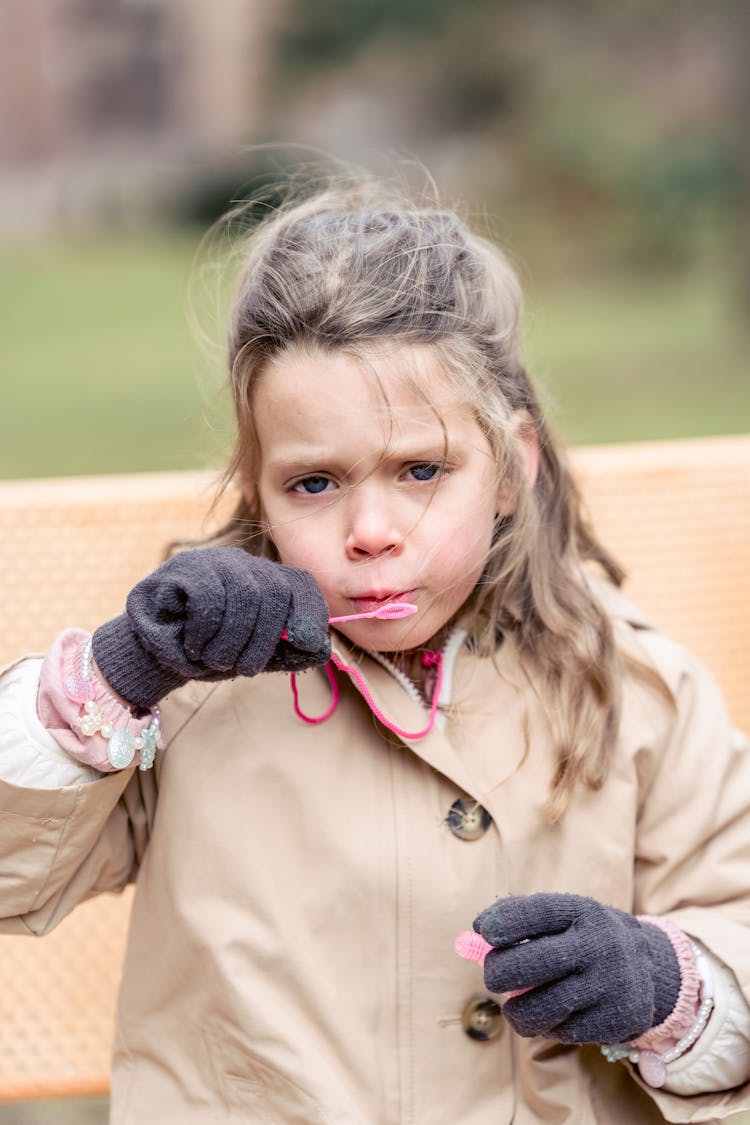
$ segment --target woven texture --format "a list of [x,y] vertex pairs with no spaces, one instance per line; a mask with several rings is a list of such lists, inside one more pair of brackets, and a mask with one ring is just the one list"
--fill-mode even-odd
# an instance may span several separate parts
[[[630,573],[627,590],[659,627],[695,651],[709,664],[724,690],[736,723],[750,730],[750,647],[750,437],[585,448],[574,452],[574,461],[597,532]],[[212,497],[212,477],[200,472],[87,479],[0,483],[0,661],[26,651],[44,651],[61,628],[73,624],[90,630],[121,611],[127,591],[160,562],[168,541],[204,535],[212,525],[204,520]],[[0,1100],[106,1091],[113,1013],[130,898],[105,896],[81,907],[45,939],[0,938]]]
[[[90,630],[122,610],[127,593],[133,585],[162,561],[165,548],[171,540],[202,536],[229,514],[233,499],[224,502],[216,519],[205,519],[213,497],[213,477],[204,473],[177,473],[104,478],[0,483],[0,604],[2,608],[0,663],[26,651],[45,651],[58,631],[71,623]],[[27,1098],[102,1094],[107,1092],[115,1004],[132,894],[128,892],[121,896],[104,895],[82,905],[45,938],[0,937],[0,1102]]]
[[39,940],[28,937],[0,937],[0,1102],[40,1097],[101,1095],[107,1093],[116,993],[125,944],[127,920],[132,896],[129,890],[121,896],[103,895],[82,905],[52,933]]
[[595,528],[605,544],[629,572],[625,590],[661,630],[694,652],[708,665],[721,686],[736,726],[750,732],[750,647],[746,641],[750,633],[750,436],[582,448],[575,451],[574,463]]

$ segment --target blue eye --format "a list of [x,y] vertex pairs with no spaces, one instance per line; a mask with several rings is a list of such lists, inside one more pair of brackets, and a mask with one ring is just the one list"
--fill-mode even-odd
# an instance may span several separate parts
[[435,479],[441,468],[439,464],[433,463],[424,463],[411,466],[409,470],[415,480],[428,482]]
[[301,480],[295,483],[293,487],[293,491],[302,492],[313,495],[325,491],[329,483],[329,479],[323,476],[317,475],[312,475]]

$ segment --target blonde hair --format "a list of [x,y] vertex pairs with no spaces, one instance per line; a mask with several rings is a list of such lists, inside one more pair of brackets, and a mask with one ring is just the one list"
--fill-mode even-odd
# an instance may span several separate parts
[[[253,420],[252,395],[255,381],[266,364],[288,348],[299,345],[362,354],[380,345],[428,345],[435,349],[449,378],[470,402],[495,454],[498,476],[514,492],[515,514],[498,522],[484,572],[471,598],[470,630],[482,652],[493,652],[504,634],[513,634],[526,672],[547,711],[555,739],[556,765],[547,806],[551,821],[559,820],[578,781],[599,788],[606,775],[619,721],[621,662],[609,620],[586,582],[585,564],[595,563],[619,586],[623,572],[597,541],[584,519],[578,492],[560,447],[547,425],[522,362],[520,342],[521,292],[517,276],[505,256],[488,240],[472,232],[454,212],[413,203],[407,196],[363,177],[278,207],[251,233],[230,317],[228,361],[237,427],[236,444],[223,480],[224,487],[239,474],[255,480],[258,447]],[[243,497],[233,517],[214,540],[243,546],[253,553],[277,557],[258,507]],[[533,487],[528,486],[523,468],[519,419],[534,431],[540,448],[540,468]]]

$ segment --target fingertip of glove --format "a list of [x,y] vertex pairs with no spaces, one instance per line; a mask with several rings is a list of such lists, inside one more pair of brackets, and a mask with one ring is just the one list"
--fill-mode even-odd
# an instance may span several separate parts
[[493,947],[503,947],[514,943],[518,939],[513,936],[514,926],[505,924],[505,911],[512,906],[517,896],[508,896],[497,900],[478,914],[473,923],[474,931],[480,933]]
[[501,936],[497,932],[498,927],[493,924],[493,919],[490,912],[491,908],[483,911],[475,918],[472,925],[475,932],[479,934],[492,945],[497,945],[501,944]]
[[295,647],[311,653],[321,652],[327,647],[330,656],[330,639],[326,633],[322,633],[320,623],[314,617],[306,615],[296,616],[293,621],[287,623],[287,635],[289,640]]
[[308,666],[318,666],[327,664],[331,658],[332,650],[330,637],[326,636],[321,644],[314,651],[305,650]]

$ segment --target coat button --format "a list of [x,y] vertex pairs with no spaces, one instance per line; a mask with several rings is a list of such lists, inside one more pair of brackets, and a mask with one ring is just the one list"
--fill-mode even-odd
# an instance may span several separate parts
[[492,823],[492,818],[485,808],[470,798],[458,798],[450,808],[447,819],[450,830],[458,838],[465,841],[473,841],[482,837]]
[[503,1024],[502,1010],[495,1000],[485,996],[473,997],[466,1006],[462,1015],[462,1025],[465,1032],[470,1038],[481,1041],[485,1041],[495,1038],[501,1033]]

